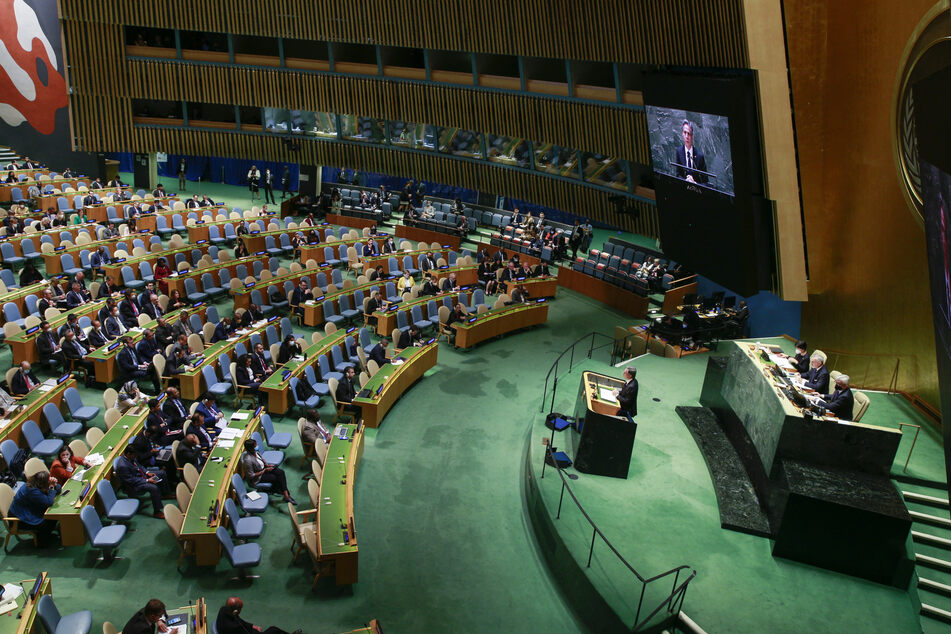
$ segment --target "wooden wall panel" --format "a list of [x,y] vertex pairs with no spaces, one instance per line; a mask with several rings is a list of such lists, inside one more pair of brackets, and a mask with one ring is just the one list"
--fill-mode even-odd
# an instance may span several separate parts
[[322,112],[334,112],[394,120],[429,123],[552,143],[627,159],[645,165],[650,163],[646,118],[643,111],[530,96],[493,93],[461,87],[435,86],[389,81],[383,79],[339,77],[263,69],[198,65],[173,61],[129,60],[129,95],[135,98],[155,97],[155,86],[163,86],[161,99],[193,101],[261,107],[277,107]]
[[874,385],[887,385],[895,356],[902,355],[901,388],[917,392],[934,406],[940,408],[924,233],[905,202],[895,164],[892,145],[892,109],[902,54],[919,21],[934,4],[934,0],[914,0],[898,3],[888,0],[786,0],[785,9],[790,75],[796,120],[810,277],[809,300],[802,309],[802,333],[812,346],[854,353],[882,354],[883,362],[872,367]]
[[741,0],[600,0],[584,4],[575,0],[460,0],[364,0],[352,4],[324,0],[271,0],[251,3],[220,0],[137,0],[128,3],[111,0],[61,0],[63,16],[72,21],[112,23],[340,42],[383,43],[388,45],[569,59],[734,68],[745,67],[747,58],[743,35]]
[[[490,164],[456,160],[444,155],[411,153],[381,146],[360,145],[300,139],[298,152],[291,153],[278,137],[199,130],[164,129],[156,127],[133,129],[131,143],[137,151],[178,153],[246,158],[345,167],[411,178],[418,178],[490,192],[499,193],[566,211],[613,225],[625,230],[653,237],[658,235],[657,207],[639,201],[634,204],[640,216],[618,216],[609,202],[607,193],[580,184],[556,180],[540,174],[525,173]],[[119,151],[123,146],[103,145],[90,150],[101,151]]]

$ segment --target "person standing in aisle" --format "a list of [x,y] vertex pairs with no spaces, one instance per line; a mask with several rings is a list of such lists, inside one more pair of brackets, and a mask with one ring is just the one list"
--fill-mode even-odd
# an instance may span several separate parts
[[179,185],[179,189],[182,191],[186,191],[186,183],[187,165],[186,161],[184,157],[181,157],[177,169],[177,173]]
[[252,201],[258,199],[259,184],[261,176],[260,170],[257,169],[255,165],[253,165],[248,172],[247,177],[249,189]]
[[290,191],[291,176],[290,173],[289,166],[285,166],[281,180],[282,188],[282,201],[289,195]]
[[267,168],[266,168],[261,181],[264,192],[264,202],[267,203],[276,204],[274,198],[273,194],[274,174]]

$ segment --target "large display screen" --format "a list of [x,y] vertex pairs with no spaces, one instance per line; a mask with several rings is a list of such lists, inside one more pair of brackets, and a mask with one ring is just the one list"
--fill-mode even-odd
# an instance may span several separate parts
[[643,75],[645,114],[650,145],[662,251],[673,260],[743,296],[750,296],[763,289],[770,289],[775,268],[771,203],[765,197],[754,77],[747,73],[711,75],[658,71]]
[[726,116],[648,105],[646,111],[652,164],[655,174],[668,176],[682,181],[685,186],[693,186],[697,192],[713,190],[732,196],[734,192],[733,171],[729,120]]

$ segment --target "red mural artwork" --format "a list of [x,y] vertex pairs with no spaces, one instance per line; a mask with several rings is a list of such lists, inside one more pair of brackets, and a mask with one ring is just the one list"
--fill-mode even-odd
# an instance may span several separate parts
[[[55,116],[57,111],[67,105],[66,83],[62,71],[58,66],[56,53],[48,37],[43,31],[34,9],[23,0],[0,0],[0,69],[0,118],[8,125],[16,127],[25,121],[42,134],[52,134],[55,129]],[[58,34],[53,34],[54,39],[58,41]],[[45,72],[40,71],[41,65],[45,67]],[[55,2],[51,7],[55,12]]]

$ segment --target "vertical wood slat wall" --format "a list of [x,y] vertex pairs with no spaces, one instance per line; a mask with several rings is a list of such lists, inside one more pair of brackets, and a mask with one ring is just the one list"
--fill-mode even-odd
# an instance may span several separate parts
[[197,65],[177,62],[138,60],[129,60],[129,79],[124,96],[139,99],[155,98],[248,106],[298,109],[316,112],[334,112],[384,119],[424,123],[545,142],[625,159],[646,165],[651,161],[645,112],[628,109],[529,96],[482,92],[459,87],[421,85],[395,81],[316,75],[262,69]]
[[402,152],[379,146],[365,146],[304,139],[298,140],[299,152],[290,152],[279,137],[231,133],[219,131],[167,129],[138,127],[132,132],[132,143],[138,152],[163,152],[244,158],[259,157],[269,160],[352,168],[410,178],[420,178],[484,191],[501,192],[508,196],[563,210],[616,226],[624,230],[655,237],[659,234],[656,206],[639,201],[632,201],[639,217],[617,215],[607,201],[607,193],[583,185],[556,180],[542,175],[517,171],[491,164],[457,160],[442,156]]
[[[571,0],[365,0],[353,4],[327,0],[269,0],[251,3],[220,0],[138,0],[120,3],[113,0],[61,0],[64,17],[81,22],[100,22],[326,41],[366,43],[475,52],[586,60],[733,68],[747,67],[747,55],[742,33],[742,0],[594,0],[587,3]],[[406,18],[413,16],[413,28],[406,28]]]
[[[606,192],[537,174],[453,159],[444,155],[411,154],[380,147],[304,141],[299,154],[289,155],[279,138],[232,133],[132,127],[132,98],[228,103],[258,107],[286,107],[436,124],[553,143],[649,164],[649,148],[644,114],[620,108],[521,95],[509,95],[449,86],[437,87],[381,80],[311,75],[270,70],[187,65],[174,62],[129,61],[125,58],[123,27],[131,25],[314,40],[624,63],[745,69],[748,61],[742,27],[742,0],[602,0],[586,4],[571,0],[442,0],[369,0],[351,5],[320,0],[271,0],[253,4],[216,0],[140,0],[123,4],[106,0],[61,0],[77,147],[89,151],[159,151],[273,159],[340,166],[424,178],[504,194],[586,216],[646,235],[658,235],[656,207],[635,201],[639,217],[617,216],[606,202]],[[415,16],[412,30],[393,16]]]

